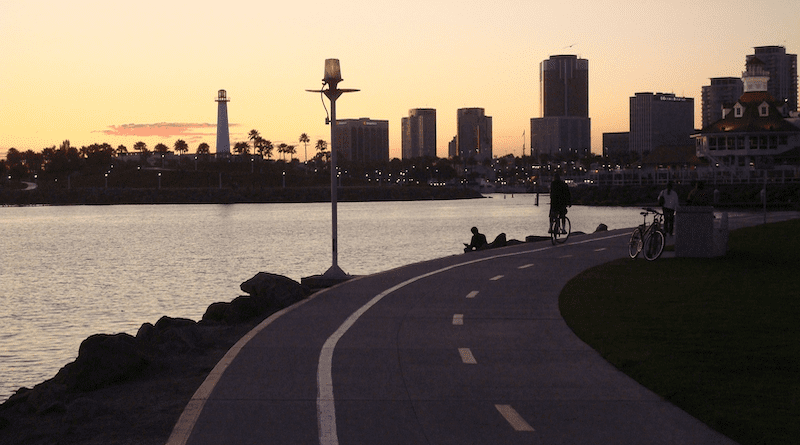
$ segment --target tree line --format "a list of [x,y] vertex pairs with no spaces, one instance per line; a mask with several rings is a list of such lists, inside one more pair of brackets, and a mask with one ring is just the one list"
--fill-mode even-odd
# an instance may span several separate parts
[[[21,151],[13,147],[8,149],[5,160],[0,160],[0,174],[8,175],[14,178],[26,178],[39,173],[58,174],[85,170],[89,173],[108,168],[114,158],[131,154],[125,145],[120,145],[115,148],[107,143],[96,143],[78,148],[72,145],[69,140],[64,140],[60,145],[44,148],[40,153],[33,150]],[[234,153],[240,155],[250,155],[251,143],[255,153],[270,160],[274,149],[283,156],[284,162],[287,154],[291,160],[296,153],[296,146],[283,143],[276,146],[269,140],[263,138],[258,130],[253,129],[248,134],[249,143],[245,141],[234,143]],[[156,144],[151,150],[145,142],[139,141],[132,146],[133,153],[137,153],[144,159],[153,154],[170,152],[170,147],[163,143]],[[321,139],[316,142],[315,148],[317,152],[312,160],[316,162],[329,162],[330,158],[327,141]],[[173,145],[173,150],[180,156],[189,152],[189,143],[179,138]],[[196,148],[196,155],[210,155],[210,145],[202,141]],[[306,133],[302,133],[299,139],[306,149],[310,140]]]

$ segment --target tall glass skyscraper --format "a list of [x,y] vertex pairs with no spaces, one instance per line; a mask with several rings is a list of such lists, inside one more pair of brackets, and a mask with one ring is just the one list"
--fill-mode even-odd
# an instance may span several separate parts
[[540,63],[540,109],[542,117],[531,119],[531,151],[534,156],[543,155],[554,157],[566,157],[570,155],[585,156],[591,152],[590,121],[588,111],[588,60],[572,55],[555,55]]
[[436,144],[437,140],[436,125],[436,109],[418,108],[409,110],[409,117],[403,117],[401,122],[402,132],[402,159],[410,159],[420,157],[436,157]]
[[459,156],[465,159],[473,158],[477,161],[481,161],[492,158],[492,116],[486,116],[483,108],[462,108],[457,110],[457,151]]

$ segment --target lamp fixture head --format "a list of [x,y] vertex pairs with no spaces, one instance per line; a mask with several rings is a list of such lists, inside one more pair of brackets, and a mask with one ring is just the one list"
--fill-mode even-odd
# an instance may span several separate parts
[[326,59],[325,64],[325,69],[323,81],[328,84],[335,85],[342,80],[339,61],[338,59]]

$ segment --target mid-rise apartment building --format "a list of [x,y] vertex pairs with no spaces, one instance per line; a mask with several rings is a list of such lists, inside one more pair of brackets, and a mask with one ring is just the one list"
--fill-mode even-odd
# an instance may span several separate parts
[[366,118],[358,119],[338,119],[336,123],[335,136],[337,149],[344,158],[356,162],[383,162],[389,160],[389,125],[388,120],[374,120]]

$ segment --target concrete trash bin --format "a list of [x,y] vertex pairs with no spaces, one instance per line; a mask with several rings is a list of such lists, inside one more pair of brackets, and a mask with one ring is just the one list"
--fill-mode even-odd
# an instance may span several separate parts
[[675,257],[689,257],[708,258],[726,254],[728,233],[727,224],[727,213],[718,227],[715,228],[713,207],[707,206],[693,206],[688,207],[679,207],[676,211],[675,236]]

